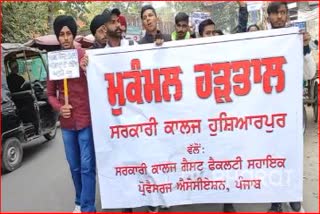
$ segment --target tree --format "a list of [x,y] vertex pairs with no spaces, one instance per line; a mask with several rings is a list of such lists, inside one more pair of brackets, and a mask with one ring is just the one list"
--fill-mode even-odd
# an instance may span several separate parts
[[85,15],[85,14],[90,12],[88,8],[87,7],[85,2],[45,2],[47,3],[42,3],[47,5],[48,11],[48,24],[50,31],[50,33],[53,33],[53,21],[56,15],[70,15],[76,19],[77,20],[79,20],[83,22],[85,27],[89,25],[89,21]]
[[2,5],[3,28],[2,29],[2,42],[18,42],[23,43],[34,37],[47,34],[48,33],[53,33],[52,27],[54,18],[58,15],[65,14],[73,16],[76,19],[82,21],[84,26],[88,26],[88,21],[84,15],[84,14],[89,12],[84,2],[40,2],[3,2]]
[[173,8],[162,7],[162,8],[157,9],[157,14],[160,19],[165,22],[174,22],[174,15],[175,13]]
[[[87,4],[86,2],[86,7],[89,11],[89,13],[86,13],[85,16],[89,21],[89,24],[93,18],[97,15],[102,13],[105,9],[110,8],[111,8],[111,6],[112,2],[88,2]],[[120,1],[119,3],[121,3]]]
[[5,2],[2,5],[2,15],[3,21],[2,30],[2,42],[25,42],[36,35],[40,34],[41,35],[45,34],[48,30],[47,19],[48,10],[46,4],[36,3],[32,2],[32,3],[21,2],[17,3]]
[[140,15],[140,11],[144,3],[145,4],[148,2],[112,2],[108,1],[110,2],[92,2],[86,3],[86,6],[90,12],[87,15],[86,13],[86,17],[90,20],[92,20],[94,16],[95,16],[102,13],[105,9],[109,9],[110,11],[114,8],[118,8],[124,16],[125,15]]

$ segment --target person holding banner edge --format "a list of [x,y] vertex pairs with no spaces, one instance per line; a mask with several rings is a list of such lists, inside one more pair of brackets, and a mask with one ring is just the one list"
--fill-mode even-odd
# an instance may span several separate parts
[[[274,29],[285,28],[289,18],[288,13],[289,12],[287,2],[273,2],[268,5],[267,11],[268,15],[268,21],[271,25],[272,29]],[[301,32],[303,33],[303,46],[304,62],[303,69],[304,67],[303,75],[303,79],[306,80],[312,79],[314,77],[316,70],[315,62],[313,60],[311,55],[310,54],[310,46],[309,48],[310,37],[309,33],[305,32]],[[282,212],[282,204],[280,203],[272,203],[271,207],[269,211],[270,212]],[[290,202],[290,205],[293,210],[297,212],[300,211],[301,207],[301,202]]]
[[[141,38],[138,44],[144,44],[155,43],[156,46],[161,46],[164,42],[171,41],[171,36],[166,34],[162,34],[157,28],[157,23],[158,19],[157,14],[153,6],[149,5],[146,5],[142,7],[140,15],[141,15],[142,24],[146,32],[145,37]],[[151,213],[155,213],[159,212],[159,207],[148,206],[148,212]],[[122,211],[124,212],[133,212],[133,208],[127,208]],[[164,207],[162,208],[166,209],[168,208]]]
[[[105,9],[102,15],[106,18],[105,25],[108,43],[107,41],[105,48],[107,48],[136,45],[136,43],[132,40],[128,40],[122,37],[122,31],[120,22],[119,17],[111,13],[109,9]],[[162,35],[155,27],[156,33],[153,37],[153,27],[156,26],[157,19],[155,9],[151,5],[147,5],[142,8],[141,12],[141,16],[144,27],[149,30],[150,34],[145,37],[139,41],[139,44],[155,43],[156,46],[161,46],[164,41],[170,41],[170,35]],[[85,72],[89,61],[88,55],[85,54],[81,61]],[[157,213],[160,209],[157,207],[148,206],[148,212],[153,213]],[[133,208],[124,208],[121,212],[129,213],[133,212]],[[146,17],[144,22],[143,15]]]
[[[133,41],[122,38],[122,31],[120,27],[120,25],[119,18],[116,16],[112,16],[111,12],[110,11],[106,9],[103,14],[107,19],[105,23],[107,34],[108,42],[105,47],[106,48],[135,45],[135,42]],[[141,18],[143,19],[142,17],[145,13],[146,11],[149,12],[147,21],[143,22],[146,25],[148,25],[145,23],[149,23],[149,27],[149,28],[155,26],[156,26],[156,19],[155,20],[153,16],[157,17],[155,16],[155,11],[152,6],[148,5],[144,7],[143,6],[141,13]],[[151,32],[149,36],[145,37],[143,41],[147,43],[151,43],[155,42],[156,45],[161,45],[163,44],[163,40],[167,41],[171,41],[168,35],[164,36],[157,32],[155,36],[156,37],[150,37],[152,36]],[[155,207],[149,206],[147,210],[151,213],[155,213],[159,211],[159,207]],[[85,55],[82,61],[84,66],[85,71],[89,61],[88,55]],[[126,213],[130,213],[133,212],[133,208],[124,208],[122,211]],[[148,26],[146,26],[145,25],[146,29]],[[139,43],[142,44],[146,44],[144,43]]]
[[[58,80],[55,81],[47,80],[47,87],[48,101],[56,111],[60,112],[60,121],[66,157],[69,165],[75,189],[75,207],[74,212],[96,212],[95,204],[96,170],[96,165],[92,132],[90,111],[88,91],[86,75],[83,69],[82,61],[80,61],[80,77],[66,81]],[[75,20],[70,16],[61,15],[56,18],[53,25],[55,34],[58,40],[62,50],[74,49],[73,41],[77,33],[77,26]],[[85,52],[83,49],[77,49],[79,61],[84,56]]]
[[[269,9],[268,12],[270,19],[269,20],[271,24],[272,28],[280,28],[285,27],[287,19],[287,16],[285,19],[284,26],[282,18],[284,18],[283,15],[287,13],[279,10],[284,8],[282,7],[287,5],[285,4],[280,3],[280,7],[279,8],[270,10],[270,15],[269,13]],[[308,48],[306,45],[304,46],[305,60],[305,64],[304,68],[307,64],[307,66],[309,69],[310,70],[305,70],[304,73],[304,79],[309,77],[312,76],[313,76],[312,73],[312,69],[310,69],[312,67],[312,63],[310,59],[309,60],[308,58],[306,62],[306,56],[308,55]],[[294,209],[300,209],[299,206],[301,207],[301,206],[300,202],[294,202],[289,204],[293,207],[296,205],[297,205]],[[308,35],[306,32],[304,35],[304,40],[305,40],[304,44],[306,44],[306,43],[308,39]],[[151,22],[147,22],[147,24],[151,26]],[[281,208],[281,203],[280,206],[280,211],[282,211]],[[277,17],[272,17],[272,15],[274,15]],[[314,69],[313,69],[314,72],[316,70]],[[276,204],[280,204],[278,203],[273,203]],[[271,14],[271,13],[275,13],[273,14]],[[274,11],[276,12],[271,12]],[[310,53],[310,48],[309,51]]]
[[247,5],[246,1],[237,1],[237,3],[239,7],[238,25],[237,28],[236,33],[240,33],[248,31],[247,30],[247,26],[249,13],[248,12]]
[[[198,28],[199,30],[199,36],[202,37],[207,37],[223,35],[223,33],[221,30],[215,29],[215,24],[212,19],[208,19],[204,20],[200,23]],[[248,15],[247,5],[245,1],[237,1],[239,8],[239,15],[238,20],[239,22],[236,28],[236,33],[240,33],[245,32],[247,31]]]

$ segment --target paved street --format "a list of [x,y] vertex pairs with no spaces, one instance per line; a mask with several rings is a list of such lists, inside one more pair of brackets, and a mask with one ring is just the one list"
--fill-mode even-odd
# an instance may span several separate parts
[[[60,129],[56,138],[53,142],[36,141],[25,149],[23,164],[20,168],[11,173],[2,175],[2,206],[1,211],[13,211],[20,212],[24,211],[45,212],[57,212],[62,211],[69,212],[73,210],[74,206],[73,197],[74,193],[70,175],[64,153]],[[308,212],[318,212],[318,148],[318,125],[313,122],[311,109],[308,109],[308,128],[304,145],[304,196],[303,209]],[[191,212],[200,211],[222,211],[222,204],[205,204],[203,205],[191,205],[172,207],[169,211],[187,211]],[[267,211],[271,204],[237,204],[235,207],[237,211]],[[101,212],[100,198],[97,190],[97,209]],[[133,211],[145,211],[147,208],[138,208]],[[285,211],[290,211],[286,204]],[[115,212],[120,210],[111,210]]]

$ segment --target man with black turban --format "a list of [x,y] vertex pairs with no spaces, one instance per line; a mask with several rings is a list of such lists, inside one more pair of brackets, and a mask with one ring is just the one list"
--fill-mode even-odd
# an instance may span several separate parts
[[91,22],[90,26],[90,30],[92,34],[95,38],[95,41],[92,48],[96,49],[97,48],[103,48],[106,46],[107,40],[107,30],[105,24],[105,23],[109,22],[111,18],[111,14],[109,13],[105,13],[100,15],[95,16]]
[[[56,111],[60,112],[60,122],[66,157],[69,165],[75,189],[75,207],[74,212],[96,212],[95,203],[96,171],[96,166],[90,113],[88,89],[86,75],[83,69],[82,63],[85,52],[82,48],[77,48],[78,58],[80,62],[80,66],[79,70],[80,74],[80,78],[68,79],[69,94],[68,95],[69,103],[65,103],[63,80],[58,80],[54,81],[47,79],[47,87],[48,101]],[[70,16],[64,16],[59,16],[55,19],[53,28],[62,50],[70,49],[74,49],[73,41],[77,33],[77,26],[75,20]]]
[[70,16],[61,15],[56,18],[53,25],[55,34],[60,44],[62,49],[69,49],[74,48],[73,43],[74,40],[77,34],[77,25],[74,19]]

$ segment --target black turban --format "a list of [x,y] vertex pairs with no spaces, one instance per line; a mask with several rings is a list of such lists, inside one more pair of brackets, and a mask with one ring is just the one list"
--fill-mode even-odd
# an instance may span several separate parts
[[57,38],[59,38],[59,36],[61,29],[65,26],[67,26],[69,28],[73,35],[73,38],[75,38],[77,34],[77,25],[73,17],[71,16],[61,15],[57,17],[56,18],[53,24],[54,30],[54,32]]
[[97,29],[103,25],[107,22],[108,22],[110,18],[109,18],[107,14],[103,14],[95,16],[91,22],[90,26],[90,30],[93,36],[94,35],[95,35]]

